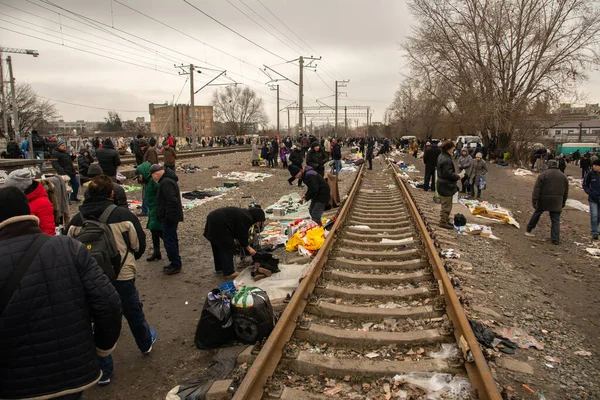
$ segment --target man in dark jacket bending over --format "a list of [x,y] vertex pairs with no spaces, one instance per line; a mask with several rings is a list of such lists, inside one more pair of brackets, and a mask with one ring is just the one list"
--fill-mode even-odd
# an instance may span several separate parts
[[307,188],[306,194],[302,197],[301,202],[310,200],[309,212],[312,220],[322,226],[322,220],[321,222],[322,215],[326,207],[330,200],[330,188],[326,180],[314,170],[310,165],[301,170],[298,174],[302,176]]
[[547,162],[549,169],[539,175],[535,184],[532,195],[532,204],[535,210],[527,226],[525,235],[530,237],[535,236],[531,231],[535,228],[541,216],[545,211],[549,212],[551,220],[551,239],[553,244],[558,245],[560,241],[560,216],[568,198],[569,185],[566,177],[558,168],[558,162],[555,160],[551,160]]
[[234,240],[237,239],[241,247],[245,249],[251,256],[257,252],[249,244],[249,230],[255,224],[259,224],[265,221],[265,214],[262,209],[255,207],[249,209],[245,209],[236,207],[226,207],[217,209],[208,214],[205,227],[204,236],[210,241],[213,253],[216,273],[223,273],[225,279],[232,279],[238,276],[239,272],[235,272],[233,259],[235,251],[235,244]]
[[[31,216],[26,196],[15,187],[0,189],[0,289],[0,397],[6,399],[45,398],[80,399],[83,391],[99,382],[101,374],[96,355],[109,356],[114,347],[121,331],[121,306],[119,295],[101,268],[80,243],[66,236],[49,237],[41,232],[37,217]],[[32,256],[22,276],[11,289],[6,286],[26,255]]]
[[180,191],[178,184],[178,177],[172,169],[168,168],[162,168],[159,164],[155,164],[150,167],[150,172],[153,180],[159,184],[156,197],[157,209],[157,213],[163,229],[163,239],[164,245],[170,264],[163,268],[163,272],[167,275],[176,274],[180,272],[182,265],[181,258],[179,252],[179,246],[177,230],[179,222],[183,222],[183,212]]

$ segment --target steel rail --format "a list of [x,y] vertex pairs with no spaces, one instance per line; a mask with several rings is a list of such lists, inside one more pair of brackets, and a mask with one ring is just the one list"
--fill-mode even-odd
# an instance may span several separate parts
[[267,379],[272,376],[282,356],[282,352],[285,345],[290,339],[295,331],[298,318],[303,312],[308,302],[309,297],[313,290],[325,264],[335,241],[335,235],[349,212],[353,200],[361,185],[364,169],[364,163],[357,173],[350,193],[342,208],[334,225],[314,260],[311,267],[295,292],[276,325],[257,357],[249,369],[233,397],[233,400],[256,400],[262,398]]
[[465,365],[472,387],[476,390],[479,400],[501,400],[502,398],[497,388],[489,367],[481,350],[462,307],[436,248],[411,194],[405,182],[401,179],[395,166],[388,161],[389,167],[393,169],[395,179],[403,193],[415,222],[416,227],[423,241],[434,275],[443,293],[446,305],[446,311],[453,325],[454,333],[458,347],[462,350],[465,361]]

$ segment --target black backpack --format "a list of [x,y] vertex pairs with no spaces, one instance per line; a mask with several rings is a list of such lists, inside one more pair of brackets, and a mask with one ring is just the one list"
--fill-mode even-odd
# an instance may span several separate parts
[[465,226],[467,223],[466,217],[462,214],[455,214],[454,219],[454,225],[458,227],[463,226]]
[[108,219],[117,206],[113,204],[108,206],[97,220],[87,219],[82,218],[83,222],[80,231],[72,237],[80,242],[87,248],[91,255],[97,262],[111,281],[115,281],[119,274],[127,254],[122,262],[111,228],[107,224]]

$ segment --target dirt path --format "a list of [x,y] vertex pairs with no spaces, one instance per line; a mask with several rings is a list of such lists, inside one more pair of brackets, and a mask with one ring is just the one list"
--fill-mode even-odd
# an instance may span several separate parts
[[[226,206],[248,207],[251,199],[242,197],[252,195],[261,206],[266,207],[284,195],[293,192],[304,193],[306,189],[288,185],[289,172],[280,167],[274,169],[250,167],[250,153],[206,157],[182,162],[182,165],[196,165],[202,167],[203,171],[192,174],[178,173],[180,189],[186,191],[223,185],[224,179],[214,179],[218,171],[224,173],[243,170],[275,174],[262,182],[248,183],[240,182],[239,189],[231,192],[225,196],[184,212],[184,221],[179,228],[180,249],[183,262],[182,273],[172,276],[163,276],[162,267],[166,265],[164,248],[162,261],[149,263],[145,260],[151,250],[151,240],[148,236],[148,251],[138,262],[136,285],[143,301],[145,314],[150,325],[157,330],[158,338],[150,356],[144,357],[139,353],[125,320],[118,344],[114,353],[115,371],[110,385],[103,387],[95,387],[85,392],[85,399],[164,399],[169,390],[180,383],[198,376],[211,362],[211,358],[215,351],[203,351],[196,348],[193,341],[196,326],[206,293],[224,282],[222,276],[215,274],[210,244],[202,235],[207,214],[214,209]],[[354,178],[354,173],[341,173],[340,193],[345,195]],[[297,254],[286,254],[284,249],[278,249],[276,254],[283,259],[297,256]],[[141,191],[128,193],[130,199],[141,200]],[[219,167],[208,170],[212,166]]]
[[[463,212],[472,223],[491,225],[494,233],[500,240],[450,233],[456,240],[456,250],[462,255],[461,259],[474,264],[472,269],[457,269],[464,300],[473,315],[484,321],[500,321],[503,325],[523,328],[545,345],[544,350],[518,350],[515,356],[501,356],[489,363],[498,380],[511,398],[534,399],[539,397],[524,389],[523,384],[544,394],[547,399],[600,399],[600,337],[599,333],[600,303],[600,261],[587,255],[585,248],[591,245],[589,214],[569,207],[564,209],[561,218],[561,242],[558,246],[551,244],[549,215],[544,215],[534,231],[536,238],[524,237],[525,228],[532,213],[531,193],[537,175],[523,177],[515,176],[513,168],[489,164],[488,189],[483,192],[483,199],[510,209],[521,226],[520,230],[507,224],[492,223],[469,215],[465,207],[455,206],[453,212]],[[569,197],[587,204],[587,194],[571,185]],[[422,161],[404,157],[405,162],[414,164],[423,172]],[[580,169],[570,165],[566,173],[576,177],[580,176]],[[591,351],[592,356],[575,355],[575,351]],[[557,357],[561,363],[548,361],[546,357]],[[432,202],[437,216],[440,208]],[[511,362],[506,360],[520,361],[524,364]]]

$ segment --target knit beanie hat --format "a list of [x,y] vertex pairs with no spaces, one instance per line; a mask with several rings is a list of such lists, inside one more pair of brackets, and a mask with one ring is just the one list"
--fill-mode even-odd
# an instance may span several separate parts
[[483,153],[480,152],[476,153],[476,158],[482,158],[482,154]]
[[300,171],[301,173],[301,168],[296,165],[290,165],[288,168],[289,171],[292,177],[295,177]]
[[59,140],[57,143],[57,147],[62,146],[60,145],[66,144],[64,140]]
[[99,175],[103,174],[103,171],[100,165],[96,162],[95,162],[91,164],[88,170],[88,174],[87,174],[89,178],[92,178]]
[[593,165],[595,165],[600,166],[600,159],[597,159],[593,161],[592,164]]
[[10,218],[25,215],[30,215],[30,209],[29,204],[25,195],[22,191],[15,187],[6,187],[1,189],[0,190],[0,203],[3,207],[0,207],[0,223],[1,223]]
[[154,164],[150,167],[149,171],[150,175],[161,170],[163,170],[163,167],[159,164]]
[[4,183],[4,187],[13,187],[17,188],[23,192],[32,184],[32,177],[31,173],[29,169],[23,168],[24,169],[19,169],[11,172],[8,176]]

